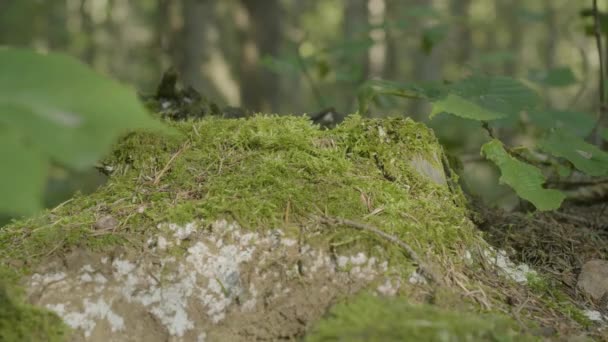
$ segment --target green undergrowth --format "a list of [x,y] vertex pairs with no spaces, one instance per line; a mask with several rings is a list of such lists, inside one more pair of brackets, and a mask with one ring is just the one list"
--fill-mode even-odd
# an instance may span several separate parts
[[[267,116],[239,120],[209,119],[171,124],[183,134],[168,137],[149,133],[133,133],[124,138],[103,164],[114,171],[108,183],[92,195],[75,197],[72,201],[36,217],[4,227],[0,232],[0,258],[4,263],[33,265],[42,258],[76,247],[102,251],[117,245],[139,245],[161,222],[185,223],[197,219],[208,221],[219,219],[236,220],[244,229],[259,230],[280,228],[296,236],[303,227],[323,232],[315,237],[345,250],[366,249],[373,253],[396,255],[403,261],[402,252],[363,233],[319,225],[315,217],[322,215],[336,216],[371,224],[410,243],[422,252],[450,251],[465,246],[476,237],[473,226],[466,218],[466,208],[463,195],[431,180],[412,169],[409,161],[415,156],[423,157],[441,171],[441,148],[431,131],[422,124],[400,118],[371,120],[353,116],[334,130],[321,130],[304,118]],[[105,215],[112,215],[120,224],[109,233],[93,229],[96,220]]]
[[61,319],[54,314],[25,303],[23,299],[23,294],[20,288],[12,285],[16,280],[15,273],[5,269],[0,269],[0,341],[7,342],[38,341],[42,341],[55,342],[64,341],[68,331]]
[[535,341],[539,339],[521,332],[517,322],[505,316],[492,314],[476,314],[468,311],[466,315],[456,310],[447,310],[431,305],[410,304],[406,299],[401,297],[391,298],[375,297],[368,294],[363,294],[350,299],[333,307],[327,317],[316,324],[305,340],[309,342],[334,341],[445,341]]
[[531,290],[544,305],[551,309],[562,313],[578,323],[583,327],[588,328],[592,326],[593,322],[574,304],[572,299],[561,290],[552,284],[548,279],[538,275],[528,276],[528,285]]

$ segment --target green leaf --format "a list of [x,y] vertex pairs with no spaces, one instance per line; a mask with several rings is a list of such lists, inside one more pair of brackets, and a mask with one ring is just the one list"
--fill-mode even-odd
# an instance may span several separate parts
[[460,117],[475,120],[486,121],[498,119],[506,117],[505,114],[484,108],[472,101],[466,99],[458,95],[452,94],[448,94],[448,96],[440,100],[433,102],[432,111],[430,115],[431,118],[438,114],[443,112],[453,114]]
[[[73,58],[59,54],[42,55],[28,50],[4,48],[0,50],[0,127],[12,141],[7,143],[22,157],[8,157],[4,148],[0,178],[15,181],[10,184],[3,183],[0,191],[6,198],[19,197],[21,202],[13,204],[0,202],[0,210],[20,214],[27,214],[39,206],[42,189],[39,173],[26,169],[35,165],[36,169],[44,173],[50,163],[54,162],[76,170],[81,170],[91,165],[109,151],[113,142],[122,134],[137,128],[168,130],[160,122],[153,120],[131,90],[113,81],[98,75]],[[16,189],[24,189],[22,194],[15,193]]]
[[533,69],[529,71],[528,79],[539,84],[550,87],[564,87],[572,85],[578,82],[572,71],[569,67],[558,67],[553,69],[545,70]]
[[364,83],[359,89],[358,95],[359,113],[362,114],[367,113],[369,107],[374,99],[379,95],[387,95],[407,98],[420,99],[428,99],[443,96],[443,87],[436,83],[418,84],[420,85],[404,84],[382,80],[371,80]]
[[546,110],[530,111],[529,116],[531,122],[541,128],[548,129],[546,130],[557,128],[566,130],[579,137],[586,137],[592,130],[595,124],[595,120],[590,114],[582,112],[547,109]]
[[520,82],[508,77],[472,76],[452,84],[447,88],[448,95],[444,98],[432,99],[433,105],[431,117],[443,111],[463,118],[478,120],[494,120],[517,115],[522,111],[532,109],[538,103],[538,95]]
[[608,141],[608,129],[604,129],[601,134],[604,140],[607,141]]
[[6,214],[19,215],[32,213],[40,209],[47,174],[48,164],[37,151],[30,148],[22,142],[23,137],[16,131],[7,129],[0,126],[0,159],[2,162],[2,167],[0,171],[0,187],[2,194],[0,197],[0,211]]
[[579,170],[584,172],[589,175],[594,176],[608,176],[608,154],[597,147],[586,142],[582,139],[573,135],[567,131],[558,129],[553,131],[544,139],[540,142],[539,147],[545,151],[555,156],[567,159]]
[[484,156],[496,164],[499,168],[501,172],[500,183],[505,184],[513,188],[520,197],[531,202],[536,208],[542,211],[558,209],[566,196],[559,191],[551,189],[544,189],[542,186],[546,180],[540,170],[532,165],[523,162],[513,157],[506,152],[501,142],[495,139],[483,145],[481,151]]

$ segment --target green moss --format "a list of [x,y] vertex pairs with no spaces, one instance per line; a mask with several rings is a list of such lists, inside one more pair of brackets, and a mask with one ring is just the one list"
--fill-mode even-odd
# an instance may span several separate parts
[[[267,229],[297,227],[314,222],[314,215],[324,214],[364,221],[419,246],[432,246],[432,250],[451,250],[476,239],[473,226],[466,218],[466,208],[461,194],[431,181],[412,169],[408,162],[414,155],[423,156],[441,170],[441,148],[430,130],[423,125],[407,119],[366,120],[354,115],[334,130],[320,130],[305,118],[259,116],[244,120],[207,119],[173,124],[183,134],[166,137],[147,133],[131,134],[123,139],[105,163],[115,171],[108,184],[92,195],[79,197],[52,212],[8,226],[0,232],[0,259],[4,261],[18,259],[31,263],[53,253],[60,253],[75,246],[101,250],[120,244],[140,244],[158,223],[167,222],[183,223],[197,219],[213,220],[224,218],[237,221],[246,229]],[[367,234],[340,229],[329,231],[316,238],[324,243],[328,242],[349,250],[357,248],[398,257],[402,264],[405,260],[399,249],[381,245]],[[108,213],[120,221],[120,228],[113,232],[97,232],[92,228],[97,218]],[[296,235],[300,229],[292,229]]]
[[67,329],[59,317],[52,313],[45,311],[24,303],[22,299],[22,294],[18,288],[11,284],[14,282],[15,274],[6,270],[0,270],[0,341],[7,342],[52,341],[63,341],[67,335]]
[[326,318],[318,323],[305,340],[310,342],[319,341],[533,341],[538,340],[531,336],[521,333],[515,321],[506,317],[497,315],[468,313],[464,315],[457,311],[448,311],[429,305],[411,305],[403,298],[391,298],[375,297],[365,294],[351,299],[334,307]]
[[[144,241],[157,232],[159,223],[184,223],[200,219],[208,222],[218,219],[236,220],[244,229],[261,230],[280,228],[289,235],[299,236],[304,230],[307,243],[333,247],[336,252],[352,253],[361,251],[387,258],[392,265],[401,266],[404,273],[412,270],[411,262],[400,249],[367,233],[320,225],[315,217],[321,215],[337,216],[371,224],[409,243],[425,257],[436,258],[460,254],[461,249],[477,243],[479,238],[466,215],[466,207],[461,193],[427,179],[410,166],[409,160],[415,156],[423,157],[441,171],[441,149],[429,128],[408,119],[369,120],[354,116],[333,130],[320,130],[306,118],[258,116],[246,120],[204,119],[199,121],[172,123],[181,135],[163,136],[147,133],[136,133],[126,136],[103,163],[114,172],[107,184],[91,195],[77,196],[68,203],[38,216],[6,226],[0,232],[0,263],[24,274],[48,256],[62,255],[75,248],[105,252],[122,245],[140,250]],[[96,220],[109,214],[118,220],[119,226],[110,231],[97,231],[94,227]],[[180,249],[169,252],[179,254]]]
[[593,322],[579,309],[574,305],[571,298],[556,287],[549,283],[546,278],[536,275],[528,275],[528,285],[536,295],[538,299],[542,301],[547,307],[562,313],[587,328],[593,325]]

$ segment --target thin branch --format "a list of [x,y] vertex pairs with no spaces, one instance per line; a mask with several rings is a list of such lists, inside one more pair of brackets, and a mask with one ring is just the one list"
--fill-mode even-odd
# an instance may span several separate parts
[[598,146],[602,146],[601,128],[608,111],[608,104],[606,103],[604,59],[602,45],[602,41],[600,23],[600,18],[597,0],[593,0],[594,31],[599,60],[600,74],[599,85],[600,95],[599,114],[595,125],[590,136],[591,142]]
[[418,255],[413,249],[413,248],[406,243],[395,236],[387,233],[374,226],[346,219],[325,216],[320,218],[322,223],[334,225],[342,225],[369,232],[381,237],[386,240],[395,244],[402,248],[414,262],[418,264],[419,268],[429,279],[437,284],[442,285],[443,283],[442,278],[436,273],[432,267],[421,258]]

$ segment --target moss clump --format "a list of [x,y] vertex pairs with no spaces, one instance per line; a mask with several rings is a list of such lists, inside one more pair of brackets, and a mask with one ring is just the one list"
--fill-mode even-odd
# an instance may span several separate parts
[[580,324],[586,328],[588,328],[593,325],[593,322],[578,308],[576,306],[569,297],[558,288],[550,283],[548,279],[538,275],[528,275],[528,287],[537,295],[539,300],[543,302],[547,307],[562,313]]
[[[299,235],[301,227],[321,227],[311,216],[324,214],[357,220],[374,225],[406,241],[412,241],[426,251],[450,251],[475,242],[474,226],[466,219],[466,210],[461,194],[427,179],[411,167],[407,161],[416,156],[421,156],[440,169],[441,148],[430,130],[423,125],[407,119],[368,120],[354,115],[334,130],[320,130],[306,118],[266,116],[257,116],[249,119],[231,120],[210,118],[196,121],[172,123],[182,135],[164,136],[147,133],[135,133],[125,137],[104,163],[114,170],[108,184],[92,195],[76,197],[73,201],[43,215],[7,226],[0,233],[0,261],[5,264],[16,259],[27,267],[50,255],[64,253],[74,247],[105,251],[115,245],[140,245],[157,224],[166,222],[183,223],[198,219],[212,220],[221,219],[235,220],[246,229],[268,229],[281,228]],[[321,240],[351,251],[355,248],[366,249],[372,253],[399,255],[397,262],[408,264],[398,249],[381,246],[367,234],[342,229],[313,235]],[[120,224],[113,231],[95,231],[96,219],[111,214]]]
[[5,271],[0,271],[0,341],[9,342],[48,341],[50,342],[59,341],[64,341],[67,334],[67,329],[59,317],[52,313],[24,303],[22,300],[22,295],[18,288],[10,284],[10,279],[14,276],[11,272]]
[[520,333],[517,325],[513,320],[503,316],[496,315],[468,313],[464,315],[456,311],[448,311],[429,305],[411,305],[403,298],[382,298],[364,294],[337,305],[332,309],[327,318],[319,322],[305,340],[308,342],[325,341],[478,341],[534,341],[539,340],[531,336]]

